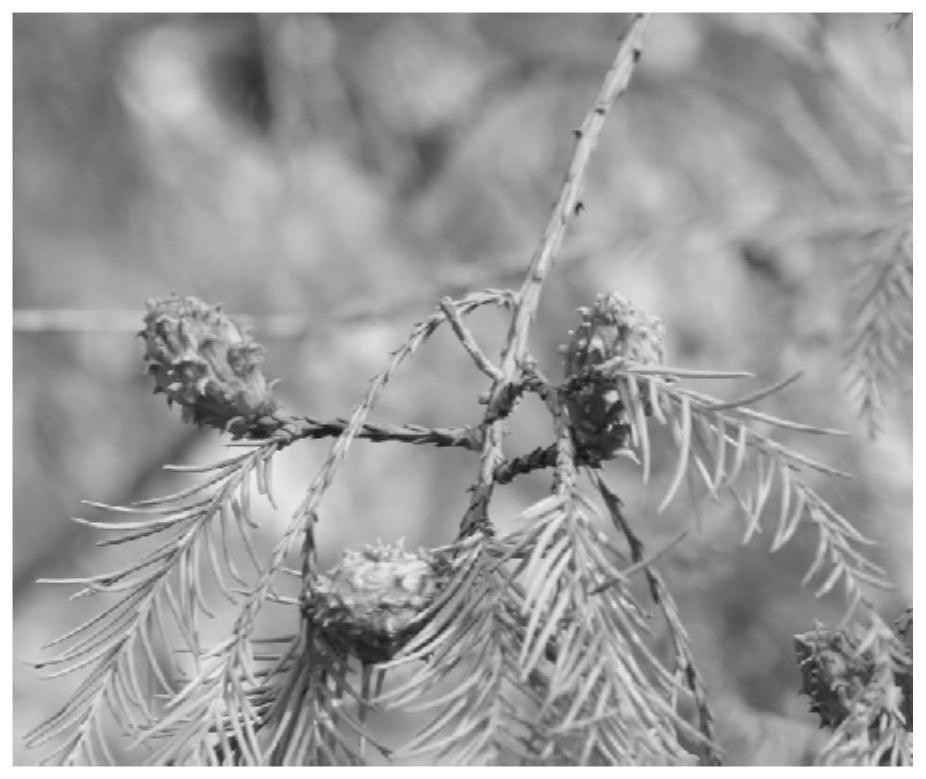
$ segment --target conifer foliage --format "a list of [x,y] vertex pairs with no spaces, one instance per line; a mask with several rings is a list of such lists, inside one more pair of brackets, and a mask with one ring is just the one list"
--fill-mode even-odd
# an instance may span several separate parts
[[[674,439],[675,463],[660,511],[674,499],[683,483],[735,501],[742,509],[744,543],[771,527],[773,551],[788,543],[801,525],[811,525],[819,541],[805,578],[820,596],[842,583],[851,612],[867,605],[866,590],[887,585],[886,575],[862,551],[871,544],[811,486],[811,477],[845,475],[774,440],[768,430],[785,429],[811,435],[837,435],[835,431],[772,416],[754,407],[797,377],[728,401],[695,390],[699,379],[747,379],[743,372],[690,370],[665,364],[662,322],[616,292],[605,293],[583,310],[565,345],[565,380],[551,381],[530,353],[529,334],[542,290],[570,222],[581,213],[584,175],[606,116],[627,85],[641,53],[646,17],[635,16],[577,137],[562,189],[519,290],[488,290],[442,301],[394,352],[347,419],[319,420],[280,410],[259,365],[260,348],[234,319],[192,297],[151,301],[142,334],[156,389],[183,408],[184,421],[215,427],[239,440],[238,453],[205,468],[179,468],[199,481],[165,497],[106,508],[120,519],[85,523],[108,534],[105,545],[154,544],[118,570],[59,583],[77,585],[79,597],[109,597],[97,615],[51,642],[57,653],[39,664],[53,675],[80,673],[84,679],[63,708],[29,734],[30,745],[51,747],[50,760],[66,763],[115,763],[110,734],[114,721],[142,760],[162,764],[263,765],[335,765],[413,759],[460,764],[712,764],[722,760],[706,690],[679,611],[656,566],[669,549],[645,551],[616,491],[604,479],[601,464],[618,456],[635,461],[645,484],[652,470],[651,435],[661,425]],[[478,454],[478,468],[456,537],[440,548],[410,552],[392,542],[349,551],[332,571],[319,571],[314,524],[324,520],[322,501],[354,441],[360,439],[468,449]],[[490,380],[483,418],[470,428],[370,424],[367,419],[395,370],[442,326],[449,326],[472,365]],[[261,557],[253,546],[255,499],[273,502],[272,469],[276,453],[287,447],[326,436],[336,440],[269,556]],[[553,469],[550,495],[524,509],[504,534],[492,522],[494,486],[539,469]],[[502,433],[525,393],[540,397],[550,418],[550,445],[518,457],[505,455]],[[507,339],[497,363],[485,354],[464,321],[467,315],[486,305],[510,312]],[[369,721],[373,712],[426,712],[427,724],[402,746],[383,744]],[[645,577],[649,598],[665,619],[673,654],[668,663],[656,650],[647,610],[630,584]],[[228,636],[212,644],[202,638],[216,592],[233,604],[237,615]],[[290,635],[260,636],[257,620],[269,602],[290,610],[297,628]],[[252,562],[246,569],[232,563],[240,547]],[[286,581],[298,581],[297,593],[286,596]],[[601,530],[612,523],[618,541]]]
[[846,350],[846,367],[852,393],[857,401],[860,415],[872,437],[879,432],[884,414],[885,396],[900,373],[900,367],[912,344],[912,289],[913,285],[912,206],[911,202],[899,206],[893,222],[874,229],[865,239],[867,250],[855,271],[849,297],[849,339]]

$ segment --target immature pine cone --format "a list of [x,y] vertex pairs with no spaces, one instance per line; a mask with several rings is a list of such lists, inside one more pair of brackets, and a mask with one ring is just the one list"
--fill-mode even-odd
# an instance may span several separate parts
[[138,334],[145,339],[147,371],[155,377],[155,393],[164,392],[170,405],[173,401],[181,405],[183,421],[230,431],[236,438],[246,435],[260,436],[263,429],[261,419],[271,416],[277,407],[272,395],[272,383],[268,384],[260,370],[263,348],[251,338],[246,329],[222,313],[219,306],[211,307],[196,297],[175,297],[147,301],[148,312],[145,317],[145,329]]
[[[907,629],[912,623],[912,608],[894,625],[898,641],[891,654],[891,675],[886,679],[877,679],[875,661],[870,651],[857,653],[858,639],[841,630],[832,630],[819,625],[813,630],[794,637],[794,649],[800,668],[803,683],[801,691],[812,699],[810,710],[820,716],[822,726],[836,728],[850,712],[850,704],[861,695],[867,696],[877,708],[880,696],[884,695],[883,685],[897,686],[900,698],[898,707],[904,718],[906,731],[912,731],[912,655],[909,651]],[[877,723],[879,718],[873,717],[872,722]]]
[[[664,330],[661,320],[640,310],[617,292],[598,295],[592,308],[583,307],[578,310],[583,319],[577,328],[569,333],[571,341],[560,349],[565,355],[565,371],[567,379],[580,378],[586,370],[614,358],[622,357],[624,366],[664,364],[663,342]],[[576,442],[590,454],[601,459],[609,459],[626,446],[631,437],[632,416],[625,410],[618,391],[620,379],[589,377],[588,381],[577,381],[567,395],[567,404]],[[643,404],[646,416],[653,412],[646,398]]]
[[419,554],[405,551],[401,543],[393,545],[367,546],[360,552],[347,550],[339,564],[327,574],[317,577],[306,596],[305,611],[312,622],[321,628],[329,639],[345,648],[367,663],[382,662],[392,658],[419,627],[416,621],[438,593],[443,576],[439,562],[423,552]]
[[803,683],[800,692],[809,696],[812,700],[810,711],[819,714],[822,726],[834,728],[848,715],[850,702],[865,688],[871,676],[871,670],[864,658],[857,657],[854,650],[854,643],[846,633],[818,626],[815,630],[794,637],[794,649],[800,669]]

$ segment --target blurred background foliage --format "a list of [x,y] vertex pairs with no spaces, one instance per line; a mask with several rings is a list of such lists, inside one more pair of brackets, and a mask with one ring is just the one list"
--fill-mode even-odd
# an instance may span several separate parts
[[[38,759],[20,746],[20,734],[59,707],[77,679],[40,683],[25,663],[94,606],[33,582],[39,576],[78,576],[115,567],[119,552],[96,549],[94,532],[68,522],[69,515],[96,516],[81,498],[117,503],[159,494],[183,480],[160,471],[163,463],[204,463],[222,456],[222,443],[214,433],[187,431],[145,381],[133,321],[110,313],[141,309],[144,299],[179,291],[254,317],[256,337],[268,347],[266,374],[285,378],[278,391],[287,408],[321,417],[345,415],[387,355],[441,296],[489,286],[517,286],[560,184],[573,136],[614,53],[626,17],[619,15],[19,15],[14,16],[14,309],[42,309],[14,338],[14,733],[17,764]],[[596,292],[615,288],[666,322],[671,366],[752,370],[765,385],[801,369],[804,377],[762,407],[797,420],[850,430],[852,438],[782,440],[857,477],[814,487],[882,546],[873,552],[898,585],[880,601],[887,619],[911,601],[912,408],[909,357],[890,392],[880,437],[868,440],[842,373],[851,274],[862,264],[879,260],[872,232],[905,218],[899,205],[910,200],[912,21],[891,28],[892,15],[658,15],[651,20],[641,64],[605,129],[590,171],[585,206],[545,290],[533,350],[549,374],[560,376],[557,346]],[[674,461],[671,440],[656,436],[653,489],[645,490],[630,463],[606,466],[650,550],[694,522],[700,528],[661,563],[694,642],[712,696],[728,761],[747,765],[810,761],[820,738],[791,655],[791,635],[840,616],[840,596],[818,601],[798,583],[812,556],[814,538],[806,533],[772,557],[762,536],[740,548],[741,522],[732,505],[679,497],[662,516],[655,513]],[[319,529],[323,566],[333,565],[344,548],[404,537],[410,547],[451,541],[478,465],[471,453],[358,442],[325,507]],[[448,335],[440,334],[397,376],[374,419],[440,425],[473,423],[485,381]],[[328,448],[317,441],[285,451],[275,473],[281,512],[264,516],[269,547]],[[509,450],[516,454],[550,439],[549,423],[539,403],[528,400],[514,421]],[[547,475],[533,474],[500,491],[494,512],[500,523],[546,490]],[[485,310],[472,325],[488,353],[496,353],[507,327],[500,313]],[[706,390],[734,398],[749,388],[715,383]],[[62,308],[87,311],[70,322]]]

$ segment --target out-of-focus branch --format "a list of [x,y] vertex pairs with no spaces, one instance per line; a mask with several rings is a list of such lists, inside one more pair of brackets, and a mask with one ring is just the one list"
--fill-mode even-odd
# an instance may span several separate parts
[[30,333],[63,332],[111,333],[120,335],[139,329],[144,313],[141,309],[133,310],[63,309],[37,308],[19,308],[12,311],[12,324],[14,332]]
[[[436,289],[418,289],[412,294],[371,305],[370,300],[357,300],[328,312],[296,312],[264,315],[236,314],[235,319],[256,331],[262,340],[285,340],[326,335],[337,326],[395,319],[403,317],[434,295]],[[13,311],[13,332],[32,333],[56,332],[125,334],[138,331],[145,315],[144,309],[112,309],[18,308]],[[520,278],[520,269],[500,272],[496,269],[489,273],[473,273],[467,270],[460,273],[451,273],[440,287],[441,294],[453,297],[462,297],[472,289],[490,286],[504,286],[505,281]],[[493,282],[481,285],[482,280]]]

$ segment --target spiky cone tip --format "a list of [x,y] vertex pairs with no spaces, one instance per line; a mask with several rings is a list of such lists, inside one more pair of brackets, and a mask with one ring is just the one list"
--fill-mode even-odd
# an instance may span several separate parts
[[864,689],[869,674],[867,664],[855,655],[851,640],[845,633],[820,627],[808,632],[794,636],[793,644],[802,679],[801,693],[811,698],[810,711],[819,715],[821,727],[836,728],[849,713],[848,702]]
[[[794,648],[802,678],[801,692],[811,698],[810,711],[820,716],[821,727],[836,728],[850,713],[850,706],[874,682],[876,665],[870,651],[857,652],[858,641],[844,631],[830,629],[819,625],[809,632],[794,636]],[[906,652],[904,632],[900,625],[895,625],[901,657],[892,657],[893,675],[892,683],[900,689],[900,710],[904,717],[906,731],[912,731],[912,657]]]
[[209,306],[197,297],[173,295],[167,298],[148,300],[143,330],[139,334],[145,341],[145,360],[148,372],[155,380],[155,393],[165,393],[169,405],[176,403],[181,406],[183,421],[230,432],[236,438],[244,436],[261,437],[278,407],[272,393],[274,382],[268,383],[260,369],[264,350],[251,336],[247,329],[221,311],[220,306]]

